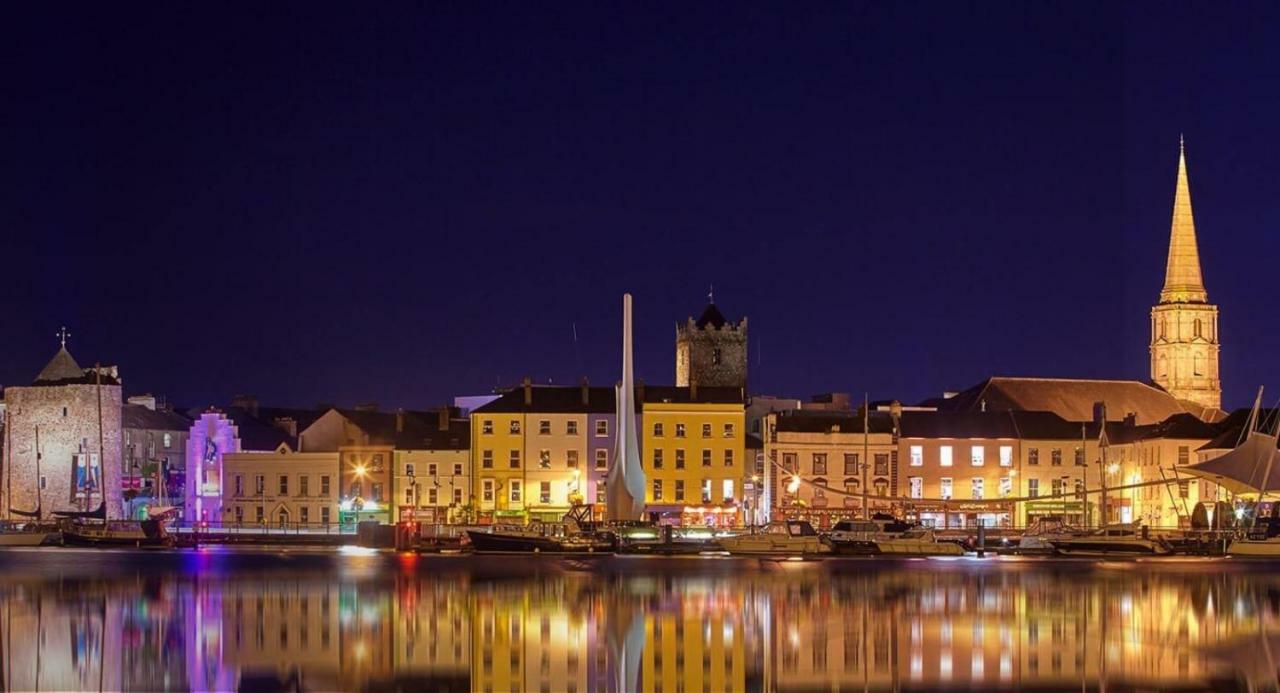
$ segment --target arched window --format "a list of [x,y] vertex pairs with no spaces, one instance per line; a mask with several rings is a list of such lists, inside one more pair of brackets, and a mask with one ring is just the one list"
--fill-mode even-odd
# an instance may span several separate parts
[[1164,318],[1160,318],[1158,336],[1160,340],[1166,339],[1166,321]]
[[813,479],[814,497],[821,497],[825,496],[825,488],[827,485],[827,479],[820,477]]
[[877,479],[874,481],[875,493],[879,496],[887,496],[889,482],[885,479]]

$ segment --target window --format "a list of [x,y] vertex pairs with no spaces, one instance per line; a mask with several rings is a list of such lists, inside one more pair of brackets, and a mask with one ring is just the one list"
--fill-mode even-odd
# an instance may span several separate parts
[[1179,446],[1178,451],[1177,464],[1184,465],[1189,463],[1189,446]]
[[255,519],[258,524],[263,524],[265,517],[265,512],[263,507],[259,505],[255,509]]
[[953,462],[952,459],[952,447],[948,445],[940,446],[939,454],[940,452],[940,466],[947,467],[951,467]]
[[305,475],[300,476],[299,489],[299,494],[304,497],[309,495],[309,476]]
[[1027,459],[1028,465],[1032,465],[1034,466],[1039,464],[1039,459],[1038,448],[1028,448],[1028,455]]
[[813,473],[817,475],[827,475],[827,455],[824,453],[812,453],[812,461]]
[[520,434],[521,428],[520,421],[517,419],[509,421],[509,434]]
[[654,437],[664,437],[664,426],[662,422],[655,422],[652,428]]
[[674,500],[678,502],[683,502],[685,498],[685,482],[681,478],[674,481],[675,488],[674,492],[675,496]]
[[414,505],[414,499],[413,486],[405,487],[404,505]]
[[373,482],[371,485],[371,496],[375,502],[383,502],[383,485],[378,482]]
[[521,503],[522,493],[522,481],[513,479],[509,483],[509,501],[514,504],[517,503]]
[[731,479],[726,479],[722,481],[722,489],[723,495],[722,500],[726,502],[730,501],[736,496],[734,495],[735,489],[735,482]]
[[578,431],[577,420],[568,420],[566,423],[566,435],[577,435]]
[[712,434],[712,425],[709,423],[705,423],[701,425],[702,437],[705,438],[710,438]]
[[1051,480],[1051,495],[1056,496],[1063,494],[1063,484],[1061,479],[1056,478]]
[[712,464],[712,451],[705,448],[702,452],[702,466],[706,467],[710,467]]
[[1076,447],[1074,450],[1074,461],[1075,465],[1080,466],[1086,466],[1085,457],[1085,451],[1083,447]]
[[711,479],[703,479],[702,482],[701,495],[702,503],[711,503]]
[[163,448],[167,449],[171,448],[172,442],[172,438],[170,433],[163,433]]
[[654,501],[661,501],[663,498],[663,479],[654,479],[652,485],[652,493]]
[[[923,466],[923,447],[919,445],[912,445],[909,449],[909,465],[915,467]],[[850,473],[846,468],[846,474]]]
[[859,461],[858,454],[852,454],[846,453],[844,456],[844,473],[847,477],[859,474]]
[[[405,474],[409,476],[415,476],[415,465],[412,463],[405,463]],[[430,474],[434,476],[434,471],[431,471]]]
[[541,503],[545,505],[551,503],[551,483],[548,481],[542,481],[540,485],[539,499]]
[[255,475],[255,495],[259,496],[264,495],[265,491],[265,476],[261,475]]
[[321,522],[326,525],[328,525],[330,521],[330,508],[327,506],[322,506],[320,510],[321,516]]
[[1038,494],[1039,479],[1032,478],[1028,480],[1028,496],[1033,498],[1038,497],[1039,493]]
[[551,455],[550,451],[546,449],[539,450],[539,469],[550,469],[551,465]]
[[879,475],[889,475],[889,454],[885,453],[876,453],[874,456],[874,474]]
[[1013,446],[1003,445],[999,449],[999,465],[1002,467],[1011,467],[1013,460]]
[[976,500],[983,499],[984,489],[984,479],[979,477],[971,478],[971,484],[972,498]]
[[652,459],[652,463],[653,469],[663,469],[663,449],[654,449]]
[[685,449],[677,449],[675,452],[675,469],[685,469]]
[[487,469],[493,469],[493,450],[482,450],[482,468]]
[[566,452],[566,464],[569,469],[576,469],[579,465],[579,456],[577,450],[570,450]]
[[595,467],[599,470],[603,470],[607,468],[608,464],[608,451],[604,449],[598,449],[595,453]]
[[723,436],[726,438],[733,438],[735,435],[735,427],[733,423],[725,423],[723,426]]
[[330,496],[330,479],[329,475],[321,475],[321,494],[325,496]]
[[608,421],[605,419],[598,419],[595,424],[595,435],[598,437],[604,437],[608,436]]
[[543,419],[539,421],[539,435],[551,435],[551,421]]
[[1061,449],[1057,448],[1053,448],[1051,451],[1051,466],[1061,466],[1062,462],[1062,453]]
[[1083,479],[1076,479],[1074,483],[1075,489],[1075,496],[1078,498],[1084,498],[1085,486]]
[[234,496],[243,496],[243,476],[237,473],[234,477]]
[[301,523],[305,524],[309,523],[309,506],[302,506],[300,509],[300,519]]
[[453,467],[453,476],[463,476],[463,465],[460,463],[455,463]]
[[943,477],[940,481],[940,498],[944,499],[950,499],[952,496],[952,479]]
[[909,486],[909,494],[910,498],[917,499],[923,498],[923,478],[921,477],[916,476],[908,478]]
[[1185,499],[1189,497],[1189,480],[1178,480],[1178,488],[1179,498]]
[[493,421],[487,419],[482,421],[482,435],[489,435],[493,433]]
[[452,500],[454,505],[461,505],[463,497],[463,489],[454,487],[452,495]]
[[1007,476],[999,478],[999,492],[1002,498],[1012,495],[1012,478]]
[[685,424],[681,423],[675,423],[675,437],[680,438],[685,438]]
[[734,464],[733,449],[726,449],[724,452],[724,466],[728,467],[732,467]]
[[244,509],[240,506],[235,506],[235,522],[238,524],[243,522]]
[[985,446],[975,445],[971,447],[971,466],[984,466],[985,462]]
[[362,490],[362,483],[359,481],[352,481],[348,487],[348,495],[351,497],[359,497],[363,495]]
[[482,482],[482,501],[485,502],[492,503],[494,499],[494,481],[491,479],[484,479]]
[[518,469],[520,466],[520,450],[509,450],[509,467],[513,469]]

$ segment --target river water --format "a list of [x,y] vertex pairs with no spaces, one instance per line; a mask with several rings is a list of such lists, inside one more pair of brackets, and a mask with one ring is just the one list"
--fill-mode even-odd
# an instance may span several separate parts
[[362,550],[294,551],[209,549],[168,552],[38,549],[0,550],[0,682],[5,690],[260,690],[605,691],[873,690],[964,688],[1274,690],[1280,650],[1280,577],[1274,565],[1196,559],[1110,562],[989,559],[848,560],[788,562],[722,558],[429,557]]

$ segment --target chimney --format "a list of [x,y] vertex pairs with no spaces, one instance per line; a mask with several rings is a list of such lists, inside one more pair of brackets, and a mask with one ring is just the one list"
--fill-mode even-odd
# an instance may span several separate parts
[[395,429],[397,434],[400,434],[404,432],[405,420],[405,411],[402,409],[398,409],[396,413],[396,418]]
[[691,379],[689,389],[689,396],[691,402],[696,402],[698,397],[698,390],[697,383]]
[[1125,415],[1123,421],[1125,426],[1130,427],[1136,426],[1136,412],[1130,412]]
[[584,376],[581,381],[581,402],[584,407],[589,405],[589,380]]
[[635,395],[637,402],[641,403],[642,406],[645,401],[645,382],[641,379],[636,382],[635,387]]
[[253,417],[257,418],[259,410],[258,398],[254,395],[244,395],[242,394],[233,396],[231,404],[232,407],[243,409],[249,413]]
[[524,397],[524,406],[532,406],[532,382],[530,377],[526,376],[522,382]]
[[1107,419],[1105,402],[1098,401],[1093,404],[1093,423],[1105,423]]
[[448,407],[442,407],[438,413],[438,427],[440,431],[448,431],[450,427],[451,413],[451,409]]

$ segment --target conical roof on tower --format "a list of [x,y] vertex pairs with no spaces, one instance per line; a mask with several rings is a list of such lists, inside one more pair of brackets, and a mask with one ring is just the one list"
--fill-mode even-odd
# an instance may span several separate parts
[[63,345],[35,379],[35,384],[51,384],[64,381],[80,379],[85,377],[85,371],[78,364]]
[[1207,293],[1203,283],[1189,188],[1184,146],[1180,137],[1180,151],[1165,282],[1160,295],[1160,303],[1180,303],[1184,302],[1207,303]]

